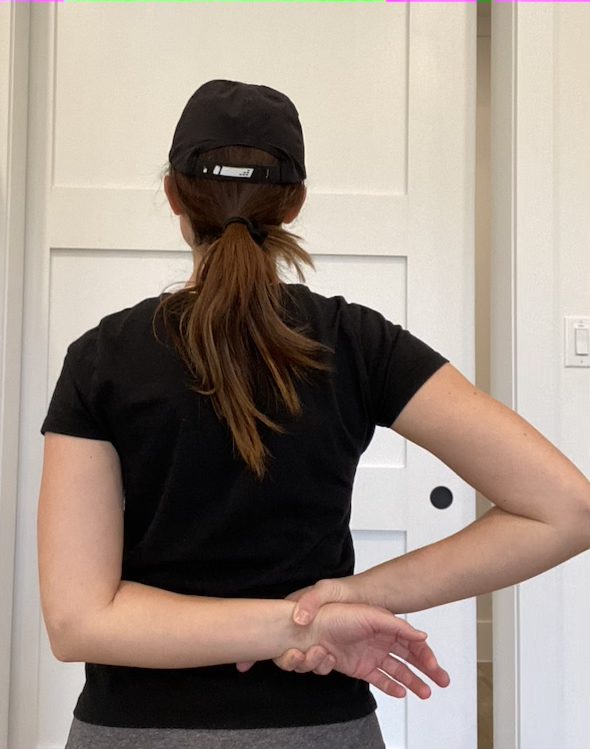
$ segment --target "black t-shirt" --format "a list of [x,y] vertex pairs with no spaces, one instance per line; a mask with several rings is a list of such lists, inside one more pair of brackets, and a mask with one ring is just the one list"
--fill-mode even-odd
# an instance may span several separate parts
[[[184,594],[241,598],[281,598],[320,579],[354,574],[354,551],[349,526],[353,482],[359,459],[371,441],[376,425],[389,427],[420,386],[448,360],[412,334],[369,307],[347,301],[343,296],[326,297],[301,284],[285,284],[290,319],[307,325],[307,334],[335,350],[327,357],[336,369],[332,375],[296,383],[303,410],[299,417],[282,416],[287,433],[279,434],[259,423],[260,435],[273,457],[262,483],[251,473],[233,446],[229,427],[218,419],[208,398],[189,389],[187,372],[159,324],[157,341],[151,322],[160,297],[152,297],[109,315],[69,345],[41,431],[111,441],[120,458],[125,499],[122,578]],[[354,720],[375,711],[376,702],[367,683],[335,672],[325,676],[285,672],[268,659],[241,674],[233,664],[181,669],[153,669],[85,663],[86,681],[73,715],[83,721],[111,726],[189,728],[245,728],[308,725]]]

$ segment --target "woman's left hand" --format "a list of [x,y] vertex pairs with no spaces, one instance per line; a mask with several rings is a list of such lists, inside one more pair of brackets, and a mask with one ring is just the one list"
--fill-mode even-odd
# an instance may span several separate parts
[[[391,654],[399,656],[408,664],[412,665],[440,686],[449,686],[449,675],[439,664],[434,653],[426,641],[400,640],[392,647]],[[296,648],[285,651],[280,657],[273,659],[274,663],[282,669],[299,673],[313,672],[320,675],[328,675],[335,666],[335,658],[321,646],[315,645],[304,653]],[[257,661],[241,662],[236,664],[238,671],[244,672],[250,669]]]
[[[319,645],[315,645],[304,653],[297,649],[293,648],[286,651],[279,657],[272,660],[276,665],[283,670],[301,673],[313,672],[320,675],[326,675],[331,672],[335,664],[335,659],[325,648]],[[286,596],[286,600],[291,600],[298,601],[305,591],[306,592],[315,586],[311,585],[293,592]],[[251,668],[257,661],[251,661],[249,662],[241,662],[236,664],[237,669],[241,672],[245,672]]]
[[[448,686],[450,680],[447,672],[440,666],[434,653],[426,641],[416,641],[399,639],[392,648],[391,655],[397,655],[407,663],[413,666],[442,687]],[[272,660],[280,669],[302,673],[313,672],[320,675],[327,675],[334,669],[335,659],[323,646],[315,645],[304,653],[296,648],[288,649],[279,657]],[[236,667],[241,672],[247,672],[257,661],[236,663]],[[287,598],[291,600],[298,600],[301,595],[314,586],[291,593]]]
[[[306,673],[312,671],[317,674],[322,675],[326,675],[331,672],[335,664],[335,659],[323,646],[315,645],[304,653],[296,648],[285,651],[280,657],[273,659],[274,663],[282,669],[288,671],[295,671],[299,673]],[[244,672],[250,669],[255,663],[255,660],[251,662],[241,662],[236,664],[238,670]]]

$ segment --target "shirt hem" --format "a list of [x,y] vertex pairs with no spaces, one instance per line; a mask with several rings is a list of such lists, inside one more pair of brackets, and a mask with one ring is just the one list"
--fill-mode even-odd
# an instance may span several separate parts
[[368,716],[376,711],[378,705],[371,693],[369,700],[361,705],[343,710],[341,707],[323,710],[315,716],[309,714],[309,710],[283,717],[274,715],[236,718],[235,714],[226,716],[224,720],[208,719],[204,716],[186,718],[169,716],[161,720],[148,719],[142,720],[138,717],[125,721],[121,715],[114,716],[90,714],[76,706],[73,712],[74,717],[81,722],[110,727],[149,729],[184,729],[219,730],[283,728],[325,725],[348,722]]

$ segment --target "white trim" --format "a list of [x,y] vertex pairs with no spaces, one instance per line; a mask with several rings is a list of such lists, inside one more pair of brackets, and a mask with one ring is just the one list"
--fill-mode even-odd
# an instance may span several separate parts
[[[52,111],[48,104],[53,93],[55,25],[57,11],[54,3],[33,3],[30,7],[27,146],[24,260],[23,315],[21,389],[28,396],[20,403],[20,431],[18,445],[18,521],[16,531],[15,579],[12,654],[13,661],[10,712],[11,728],[10,747],[35,747],[38,742],[39,697],[42,649],[42,640],[47,638],[41,611],[37,558],[36,523],[28,521],[36,517],[43,458],[43,438],[40,433],[39,415],[44,413],[47,403],[47,370],[38,363],[47,361],[47,330],[39,327],[39,321],[47,320],[48,295],[49,261],[46,212],[47,196],[51,179],[51,165],[53,122],[47,113]],[[29,553],[33,545],[34,556]]]
[[26,139],[27,133],[29,8],[25,5],[8,3],[0,7],[0,180],[0,365],[0,587],[3,604],[0,608],[0,746],[9,746],[10,671],[12,647],[12,626],[15,570],[14,566],[16,533],[19,424],[22,328],[26,173]]

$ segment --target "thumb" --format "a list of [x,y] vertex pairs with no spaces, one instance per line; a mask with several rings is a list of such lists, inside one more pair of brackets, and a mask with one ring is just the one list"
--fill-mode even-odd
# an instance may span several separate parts
[[247,662],[240,662],[236,663],[237,670],[243,673],[249,670],[255,663],[255,661],[251,661]]
[[297,624],[304,625],[310,624],[315,618],[319,610],[325,603],[341,601],[341,594],[336,585],[330,584],[334,581],[328,580],[321,580],[309,588],[299,596],[296,607],[293,612],[293,619]]

